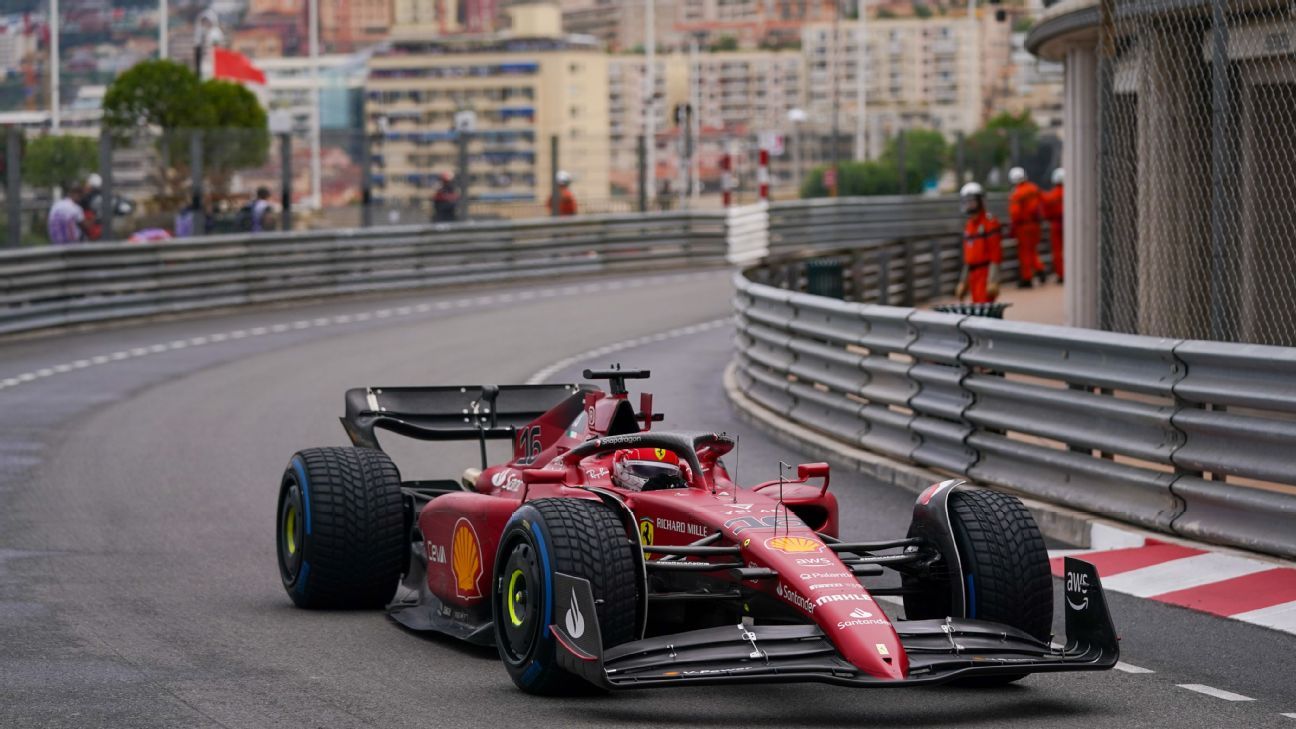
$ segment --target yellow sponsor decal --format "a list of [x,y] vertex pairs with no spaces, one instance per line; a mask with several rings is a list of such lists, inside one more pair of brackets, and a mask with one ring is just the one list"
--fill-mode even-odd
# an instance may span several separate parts
[[662,461],[666,460],[666,456],[667,452],[666,449],[661,448],[657,448],[653,450],[658,461]]
[[804,553],[819,552],[823,550],[824,545],[817,540],[799,536],[778,536],[765,540],[765,544],[768,548],[787,553]]
[[480,543],[474,528],[467,519],[462,517],[455,523],[451,544],[451,569],[456,581],[456,596],[463,598],[480,598],[482,594],[480,587],[480,579],[484,571]]

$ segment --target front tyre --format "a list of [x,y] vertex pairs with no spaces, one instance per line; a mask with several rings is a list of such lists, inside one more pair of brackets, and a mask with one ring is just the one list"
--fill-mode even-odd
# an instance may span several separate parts
[[276,535],[277,555],[283,586],[294,603],[301,608],[367,609],[384,607],[393,597],[406,562],[405,518],[399,471],[387,455],[378,450],[350,447],[306,449],[294,455],[281,480],[277,510]]
[[554,571],[589,580],[593,591],[603,646],[607,648],[636,639],[638,620],[638,569],[633,550],[640,548],[629,537],[615,512],[598,501],[570,499],[543,499],[524,504],[514,514],[503,531],[495,563],[492,602],[496,641],[502,660],[514,683],[525,692],[540,695],[561,695],[590,689],[588,684],[557,666],[555,641],[547,626],[554,624],[552,584]]

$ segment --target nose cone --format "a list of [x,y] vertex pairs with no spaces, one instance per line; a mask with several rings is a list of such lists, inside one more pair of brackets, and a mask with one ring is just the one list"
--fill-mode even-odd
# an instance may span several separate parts
[[895,629],[876,603],[871,601],[829,602],[816,607],[816,621],[845,658],[862,671],[872,676],[881,678],[904,679],[908,674],[908,660]]

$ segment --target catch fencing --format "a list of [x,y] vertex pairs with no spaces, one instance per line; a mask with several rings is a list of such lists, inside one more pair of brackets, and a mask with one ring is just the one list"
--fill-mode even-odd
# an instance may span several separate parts
[[[1171,533],[1296,558],[1296,465],[1288,455],[1296,448],[1296,351],[1286,348],[1172,339],[1015,322],[832,299],[761,283],[754,278],[799,285],[800,279],[785,279],[787,265],[757,267],[736,276],[737,351],[733,367],[740,390],[753,402],[832,441],[1010,489],[1038,499]],[[871,280],[872,293],[859,296],[867,301],[887,300]],[[927,292],[917,291],[903,300],[920,301]]]
[[1272,0],[1242,3],[1223,0],[1188,0],[1166,3],[1143,0],[1105,0],[1099,4],[1099,110],[1100,311],[1102,328],[1138,334],[1296,346],[1296,250],[1292,244],[1296,223],[1296,64],[1292,52],[1296,39],[1290,3]]

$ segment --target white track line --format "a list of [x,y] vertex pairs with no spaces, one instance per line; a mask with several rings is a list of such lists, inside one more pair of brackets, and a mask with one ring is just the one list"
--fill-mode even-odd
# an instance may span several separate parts
[[1255,699],[1243,695],[1223,690],[1200,684],[1178,684],[1177,686],[1181,688],[1228,701],[1238,702],[1247,701],[1252,701]]
[[[286,322],[182,339],[98,355],[46,367],[0,379],[0,390],[10,389],[27,383],[81,369],[157,354],[228,341],[283,333],[311,328],[321,328],[379,319],[408,316],[429,311],[435,306],[431,302],[408,306]],[[650,282],[675,283],[716,277],[717,270],[646,277],[617,283],[597,282],[483,296],[474,296],[435,303],[437,309],[463,308],[492,305],[539,297],[547,298],[592,293],[645,285]]]
[[1126,673],[1135,674],[1151,674],[1156,672],[1154,670],[1136,666],[1123,662],[1118,661],[1114,667],[1115,669]]
[[1119,592],[1139,597],[1147,597],[1238,577],[1274,568],[1272,564],[1255,560],[1218,553],[1207,553],[1173,560],[1103,578],[1103,587],[1109,591]]
[[711,330],[732,322],[731,316],[705,322],[647,335],[606,345],[570,356],[557,361],[538,371],[526,380],[527,385],[542,384],[560,370],[582,361],[604,356],[635,347]]
[[1280,715],[1285,717],[1287,718],[1296,719],[1296,712],[1292,712],[1294,713],[1281,713]]

